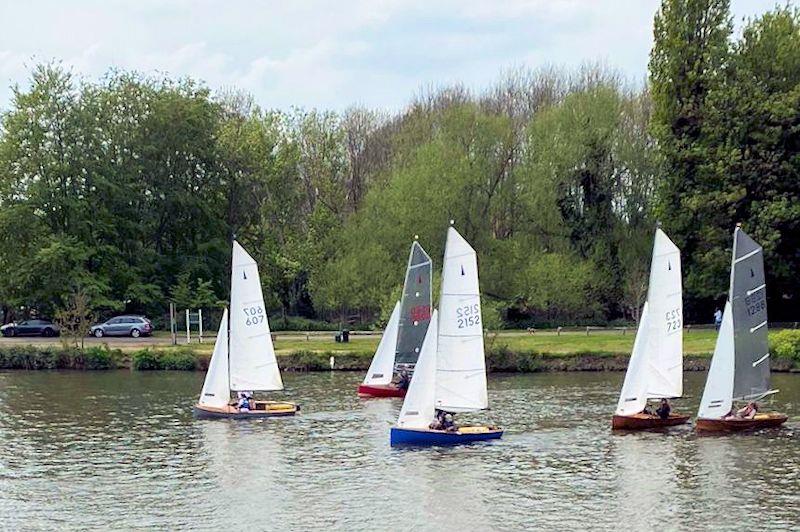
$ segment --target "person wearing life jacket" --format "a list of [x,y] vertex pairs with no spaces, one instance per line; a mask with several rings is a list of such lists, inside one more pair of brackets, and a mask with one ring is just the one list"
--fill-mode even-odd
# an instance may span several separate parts
[[240,393],[240,398],[237,406],[238,406],[239,411],[249,412],[251,406],[249,397],[246,392]]

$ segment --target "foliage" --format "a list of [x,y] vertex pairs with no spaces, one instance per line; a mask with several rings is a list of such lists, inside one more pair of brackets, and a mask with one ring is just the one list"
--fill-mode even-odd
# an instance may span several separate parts
[[770,352],[775,357],[794,361],[796,365],[800,365],[800,331],[796,330],[783,330],[770,335]]
[[0,349],[0,369],[22,369],[27,370],[50,369],[67,369],[100,370],[113,369],[123,364],[123,356],[121,351],[108,349],[107,347],[95,346],[82,350],[72,347],[67,348],[59,347],[11,346]]
[[71,306],[74,292],[85,293],[86,307],[103,314],[122,311],[162,316],[171,300],[180,308],[214,308],[229,297],[230,239],[237,238],[259,264],[264,295],[275,329],[312,327],[311,321],[289,326],[296,317],[335,323],[317,328],[384,323],[399,294],[408,247],[415,234],[432,257],[437,277],[449,220],[478,251],[486,318],[513,323],[577,323],[637,319],[645,295],[653,232],[657,220],[682,250],[687,321],[705,321],[726,291],[732,230],[737,221],[765,247],[770,317],[789,320],[800,294],[800,254],[800,11],[781,6],[745,23],[740,37],[733,38],[728,0],[663,0],[655,19],[647,87],[629,86],[611,69],[589,64],[572,72],[554,68],[512,71],[483,93],[473,93],[458,85],[420,94],[404,110],[391,116],[355,106],[342,112],[295,109],[288,113],[260,108],[249,95],[231,90],[215,96],[195,80],[150,77],[112,70],[101,82],[84,82],[56,62],[35,66],[28,85],[14,88],[11,104],[0,116],[0,224],[0,301],[6,322],[20,314],[52,315]]
[[84,349],[84,341],[90,330],[91,325],[95,322],[96,318],[92,310],[89,305],[89,298],[84,290],[80,290],[71,294],[71,298],[66,308],[57,310],[55,322],[59,326],[62,343],[65,349],[72,347],[79,347],[82,352]]

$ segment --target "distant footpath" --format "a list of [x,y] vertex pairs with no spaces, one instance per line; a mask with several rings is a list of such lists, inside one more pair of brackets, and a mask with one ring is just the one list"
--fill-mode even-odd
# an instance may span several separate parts
[[[173,346],[169,336],[158,335],[152,338],[105,338],[101,341],[87,338],[84,350],[64,347],[59,339],[0,339],[0,369],[84,369],[93,370],[123,368],[138,370],[206,370],[215,338],[206,338],[203,343]],[[507,331],[487,334],[485,340],[487,367],[492,372],[594,371],[622,371],[626,369],[636,331],[603,330],[586,332],[543,332]],[[284,371],[366,371],[380,338],[380,333],[363,333],[351,335],[349,343],[336,343],[331,332],[317,333],[282,332],[274,335],[279,364]],[[771,364],[774,371],[800,371],[800,331],[787,330],[770,333],[773,355]],[[707,369],[717,334],[712,330],[691,330],[684,334],[684,369],[688,371],[703,371]]]

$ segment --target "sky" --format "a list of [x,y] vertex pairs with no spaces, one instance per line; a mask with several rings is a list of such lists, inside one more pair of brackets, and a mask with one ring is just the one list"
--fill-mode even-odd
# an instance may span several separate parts
[[[190,77],[204,81],[213,91],[235,88],[250,92],[261,107],[284,109],[295,107],[341,110],[355,104],[391,111],[400,109],[425,88],[461,83],[476,91],[488,88],[510,69],[556,66],[571,68],[598,61],[617,69],[631,81],[645,81],[657,0],[287,0],[283,1],[205,0],[49,0],[0,0],[0,109],[8,108],[12,85],[26,86],[31,66],[41,62],[57,60],[85,79],[97,80],[111,68]],[[735,23],[773,8],[777,0],[732,0]]]

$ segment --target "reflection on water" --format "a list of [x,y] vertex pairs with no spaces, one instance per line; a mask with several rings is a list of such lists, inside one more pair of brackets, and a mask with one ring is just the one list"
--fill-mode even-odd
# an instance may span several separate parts
[[[452,448],[390,449],[389,428],[398,415],[400,400],[360,400],[354,392],[361,375],[353,373],[287,374],[285,397],[300,402],[303,411],[296,418],[238,421],[194,420],[190,411],[202,384],[202,373],[101,372],[0,372],[0,529],[175,528],[214,529],[244,527],[267,530],[360,529],[476,530],[541,528],[576,529],[720,528],[745,530],[792,527],[800,520],[796,494],[800,488],[800,375],[774,375],[774,386],[782,389],[773,406],[791,415],[787,428],[754,435],[698,437],[689,425],[664,432],[612,434],[608,428],[623,376],[620,372],[490,376],[491,413],[472,416],[506,426],[506,436],[500,442]],[[705,375],[689,374],[685,386],[690,397],[677,403],[678,410],[695,413]]]

